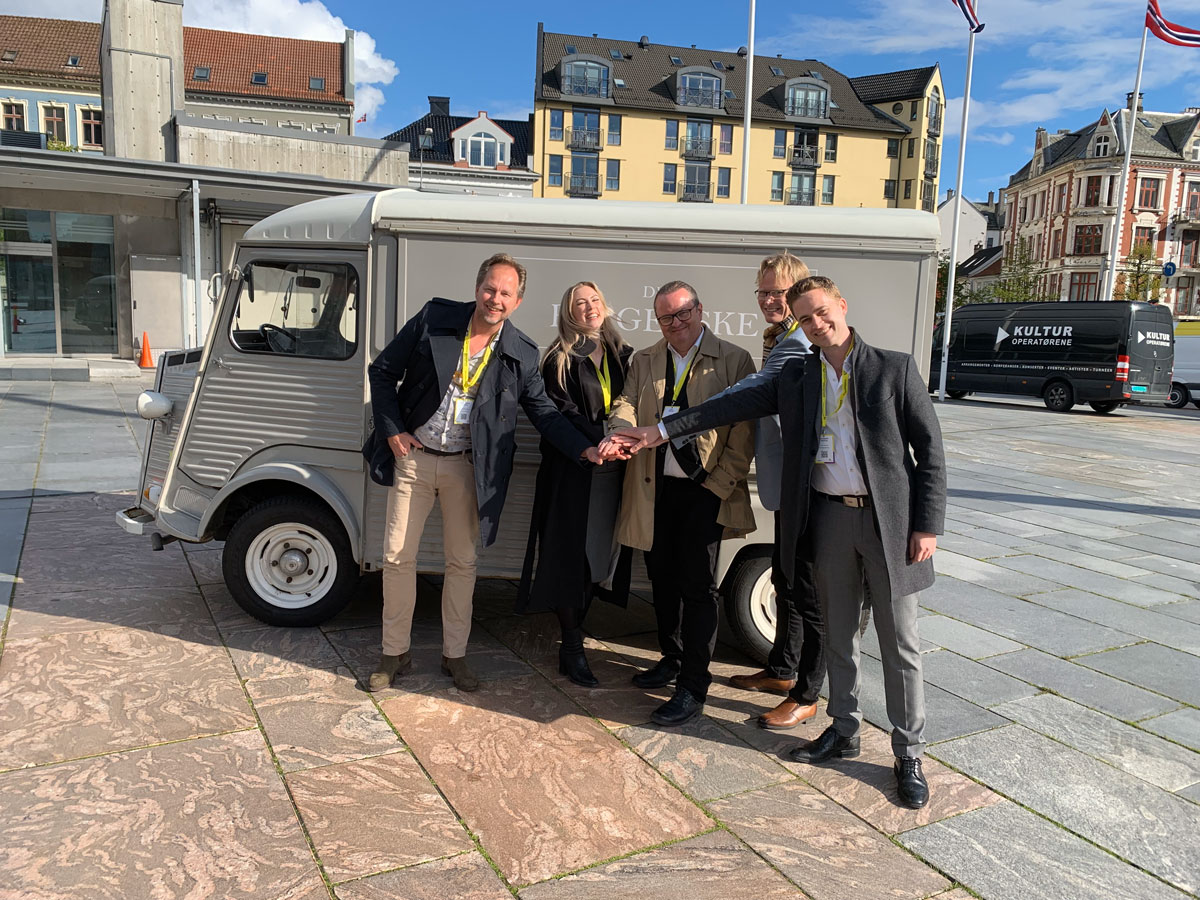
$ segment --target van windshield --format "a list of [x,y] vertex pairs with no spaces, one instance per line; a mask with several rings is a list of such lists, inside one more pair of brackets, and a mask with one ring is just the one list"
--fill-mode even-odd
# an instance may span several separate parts
[[249,263],[245,268],[231,324],[231,341],[241,351],[336,359],[345,359],[353,355],[357,342],[357,274],[350,265],[337,263],[300,263],[260,260]]

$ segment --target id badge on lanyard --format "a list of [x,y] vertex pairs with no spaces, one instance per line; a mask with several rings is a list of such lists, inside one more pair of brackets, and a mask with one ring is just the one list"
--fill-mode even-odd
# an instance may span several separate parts
[[820,435],[816,459],[816,463],[823,464],[832,464],[836,462],[835,453],[835,442],[833,433],[826,431]]
[[474,402],[473,398],[459,398],[454,401],[453,406],[453,423],[456,425],[466,425],[470,424],[470,417]]

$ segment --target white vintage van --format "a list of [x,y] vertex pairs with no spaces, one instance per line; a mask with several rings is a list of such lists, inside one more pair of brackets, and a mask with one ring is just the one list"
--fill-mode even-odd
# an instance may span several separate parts
[[[528,268],[527,296],[512,320],[545,348],[553,339],[560,296],[569,284],[588,279],[601,285],[631,344],[640,349],[660,339],[651,304],[656,285],[683,278],[698,289],[708,327],[760,358],[762,322],[752,295],[760,258],[786,248],[838,282],[850,304],[851,320],[869,342],[914,354],[923,368],[929,361],[938,232],[936,217],[917,211],[489,198],[396,191],[316,200],[271,216],[247,231],[224,283],[204,348],[163,354],[154,388],[139,399],[139,412],[151,422],[143,460],[138,504],[117,516],[126,531],[150,536],[154,543],[225,541],[224,576],[232,595],[247,612],[271,624],[317,624],[334,615],[352,598],[361,573],[380,569],[386,491],[369,480],[360,450],[371,423],[366,368],[408,318],[433,296],[471,300],[477,264],[496,251],[510,252]],[[756,502],[759,530],[746,539],[724,542],[718,568],[730,623],[752,653],[764,657],[774,635],[774,599],[768,575],[772,519]],[[512,485],[497,542],[480,556],[480,577],[517,578],[524,554],[539,454],[535,431],[523,421]],[[425,531],[420,568],[441,572],[440,524],[436,509]]]

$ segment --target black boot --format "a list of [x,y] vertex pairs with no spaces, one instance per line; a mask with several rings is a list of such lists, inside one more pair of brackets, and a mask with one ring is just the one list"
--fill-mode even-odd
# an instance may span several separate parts
[[575,684],[590,688],[598,687],[600,683],[590,669],[584,651],[582,627],[583,609],[559,609],[558,615],[562,631],[562,643],[559,654],[559,672]]

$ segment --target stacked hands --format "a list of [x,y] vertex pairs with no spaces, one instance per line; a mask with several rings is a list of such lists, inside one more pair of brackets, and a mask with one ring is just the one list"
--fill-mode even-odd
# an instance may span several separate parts
[[641,450],[655,447],[664,442],[658,425],[639,427],[629,427],[616,430],[607,436],[596,448],[599,461],[628,459]]

